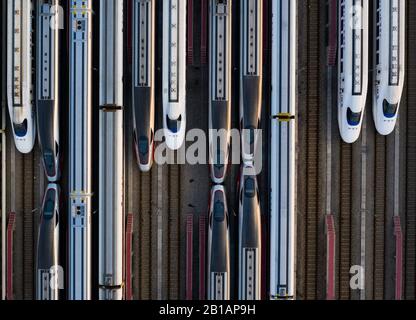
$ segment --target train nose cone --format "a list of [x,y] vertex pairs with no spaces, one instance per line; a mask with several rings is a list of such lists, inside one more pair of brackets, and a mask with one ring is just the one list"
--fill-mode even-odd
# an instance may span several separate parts
[[138,149],[140,165],[145,165],[149,163],[149,141],[147,137],[143,136],[142,135],[139,139],[138,144]]
[[242,133],[242,154],[243,162],[247,165],[251,165],[253,160],[254,160],[256,149],[257,132],[257,128],[251,126],[245,128]]
[[15,142],[16,148],[19,152],[23,154],[27,154],[31,152],[33,148],[34,144],[33,134],[31,128],[27,119],[26,119],[21,123],[13,123],[14,138]]
[[343,141],[350,144],[355,142],[359,139],[361,131],[362,121],[362,112],[354,112],[351,108],[347,107],[345,111],[341,111],[339,115],[339,122],[340,134]]
[[165,137],[168,148],[172,150],[178,150],[182,145],[184,141],[185,135],[185,122],[181,114],[177,119],[171,119],[167,114],[166,118]]
[[213,167],[213,173],[212,178],[214,183],[219,184],[223,183],[225,179],[225,171],[226,169],[224,164],[214,164]]
[[45,170],[49,180],[53,182],[52,180],[56,179],[56,175],[55,158],[54,153],[50,150],[45,150],[43,158],[44,160],[44,164]]
[[[376,109],[374,113],[375,124],[377,132],[382,135],[387,135],[391,134],[394,130],[396,125],[398,112],[399,108],[399,104],[390,103],[386,100],[384,100],[382,106],[379,105],[379,109]],[[379,111],[382,110],[382,112]]]
[[226,154],[222,149],[218,149],[216,155],[215,155],[213,163],[211,167],[211,171],[212,179],[214,183],[219,184],[223,183],[225,179],[227,167],[227,163]]

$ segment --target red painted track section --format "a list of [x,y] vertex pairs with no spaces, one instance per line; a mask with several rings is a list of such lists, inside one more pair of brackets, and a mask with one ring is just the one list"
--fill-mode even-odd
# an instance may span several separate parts
[[193,214],[189,214],[187,217],[186,222],[186,300],[192,300],[193,298]]
[[337,34],[338,27],[337,23],[338,17],[337,4],[337,0],[328,0],[329,20],[329,31],[328,29],[329,34],[328,39],[329,39],[327,56],[328,54],[328,65],[331,66],[335,66],[337,58],[337,47],[338,43]]
[[396,239],[396,262],[395,289],[395,299],[398,300],[402,300],[402,288],[403,280],[402,276],[403,266],[403,254],[402,250],[403,246],[403,238],[400,217],[395,215],[394,220],[394,231]]
[[205,282],[206,274],[206,224],[207,220],[205,215],[200,215],[199,222],[199,300],[205,300],[206,298],[206,290],[205,286],[206,280]]
[[336,235],[333,215],[328,215],[326,218],[327,242],[327,300],[335,300],[335,257]]
[[193,29],[193,10],[194,12],[193,4],[193,0],[188,0],[187,3],[187,20],[188,18],[187,25],[188,34],[187,39],[187,62],[190,66],[194,64],[194,54]]
[[125,286],[125,300],[133,300],[132,279],[132,250],[133,228],[133,213],[132,215],[131,213],[127,215],[126,232],[126,244],[125,249],[126,251],[125,256],[126,261],[125,266],[126,264],[126,270],[125,275],[126,273]]
[[207,64],[207,38],[208,32],[207,34],[208,24],[208,0],[201,0],[201,35],[200,54],[201,58],[200,56],[201,64],[203,65]]
[[[270,243],[269,240],[269,226],[267,217],[263,214],[261,217],[261,221],[262,225],[261,230],[261,282],[261,298],[262,300],[266,300],[268,299],[267,294],[267,276],[268,264],[267,253],[269,249],[268,244]],[[236,189],[239,190],[239,187]]]
[[14,298],[13,287],[13,235],[15,227],[15,213],[11,213],[9,216],[9,219],[7,227],[7,262],[7,283],[6,296],[7,300],[13,300]]

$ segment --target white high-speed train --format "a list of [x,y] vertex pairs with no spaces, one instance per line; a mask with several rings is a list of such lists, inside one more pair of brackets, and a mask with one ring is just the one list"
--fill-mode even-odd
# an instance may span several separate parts
[[69,118],[69,201],[68,226],[69,245],[68,274],[68,300],[91,300],[91,196],[91,178],[92,170],[91,166],[92,132],[92,91],[91,87],[92,67],[92,0],[70,0],[70,8],[69,69],[69,81],[70,95]]
[[230,144],[231,117],[232,79],[232,63],[231,59],[232,51],[232,7],[231,0],[210,0],[210,50],[209,75],[210,79],[209,83],[210,87],[209,92],[209,138],[210,168],[211,178],[213,182],[218,184],[223,183],[226,177],[229,160]]
[[146,172],[150,170],[153,162],[154,144],[155,99],[155,76],[154,72],[155,64],[155,14],[156,0],[145,1],[139,0],[134,0],[132,14],[133,28],[132,32],[133,46],[133,95],[132,99],[133,103],[133,118],[135,147],[138,164],[141,171]]
[[186,133],[186,26],[187,0],[163,0],[163,99],[163,124],[166,142],[169,149],[175,150],[180,149],[184,142]]
[[36,300],[59,300],[59,291],[64,281],[60,268],[59,253],[60,221],[60,212],[59,208],[60,194],[60,189],[58,185],[54,184],[50,184],[47,188],[44,197],[41,211],[37,244],[36,263]]
[[226,194],[224,186],[217,185],[212,188],[211,192],[209,210],[208,250],[207,282],[208,300],[230,300],[230,244],[229,223],[229,219]]
[[392,0],[388,1],[375,1],[374,10],[375,31],[374,48],[374,66],[373,89],[373,116],[376,128],[379,133],[383,135],[387,135],[394,131],[398,115],[403,89],[405,76],[405,37],[406,29],[405,20],[406,16],[405,9],[406,4],[404,0]]
[[58,8],[59,0],[37,0],[37,60],[36,77],[37,81],[36,86],[36,104],[37,110],[36,114],[39,143],[44,169],[49,182],[57,182],[60,177],[60,171],[59,164],[60,160],[59,119],[60,90],[59,83],[59,49],[60,45],[59,30],[60,18]]
[[272,115],[271,130],[271,170],[270,174],[271,184],[270,206],[271,211],[270,248],[270,299],[290,299],[295,297],[295,244],[296,240],[295,229],[296,218],[295,205],[296,181],[295,177],[296,169],[296,75],[297,45],[297,1],[291,0],[273,1],[272,12],[272,88],[271,97],[272,101],[271,108]]
[[252,164],[255,159],[255,154],[257,151],[257,144],[259,133],[261,117],[262,101],[263,52],[263,0],[242,0],[240,4],[241,8],[240,43],[240,124],[242,145],[241,149],[243,162],[248,165]]
[[343,140],[347,143],[353,143],[359,138],[361,130],[367,95],[368,81],[368,1],[364,0],[341,0],[339,6],[339,28],[338,78],[338,118],[340,133]]
[[123,1],[115,0],[100,0],[100,28],[99,35],[100,39],[99,100],[100,109],[99,114],[99,240],[99,300],[121,300],[123,296],[123,233],[124,229],[123,190],[124,156],[123,147],[124,143],[123,138]]
[[239,300],[261,300],[261,273],[262,249],[261,236],[262,232],[261,223],[261,219],[260,198],[256,175],[254,167],[248,167],[244,166],[241,171],[241,176],[239,182],[239,241],[238,245],[239,251]]
[[30,153],[34,146],[36,135],[36,130],[34,109],[33,102],[34,97],[33,92],[34,85],[32,79],[32,36],[33,30],[32,26],[33,10],[34,8],[32,0],[7,0],[7,98],[8,106],[16,148],[20,153]]

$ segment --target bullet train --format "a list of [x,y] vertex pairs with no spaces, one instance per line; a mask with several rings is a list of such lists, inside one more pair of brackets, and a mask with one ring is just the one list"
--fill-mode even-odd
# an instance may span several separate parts
[[91,145],[92,108],[91,101],[92,93],[91,86],[92,64],[92,38],[92,0],[70,0],[70,4],[69,61],[70,73],[69,77],[70,95],[69,124],[69,210],[68,219],[69,251],[68,268],[69,272],[68,281],[68,300],[91,300],[91,176],[92,172],[91,165]]
[[263,35],[262,28],[263,24],[262,15],[263,9],[262,0],[242,0],[240,4],[241,8],[240,43],[240,119],[240,125],[242,141],[242,158],[244,163],[249,164],[253,162],[257,151],[258,130],[260,130],[260,122],[262,102],[262,94],[263,58],[262,41]]
[[368,1],[362,0],[342,0],[339,5],[339,28],[338,81],[338,118],[340,133],[343,140],[347,143],[353,143],[359,138],[361,130],[366,101],[368,84]]
[[270,175],[271,183],[270,206],[271,225],[270,232],[270,299],[290,299],[295,297],[295,276],[296,214],[295,209],[296,201],[295,196],[296,190],[296,93],[297,21],[297,1],[291,0],[273,1],[272,10],[272,69],[271,114],[271,140]]
[[232,11],[231,0],[210,0],[210,55],[209,78],[210,76],[209,120],[210,171],[213,182],[219,184],[223,183],[225,179],[228,167],[230,146],[231,114],[231,105],[232,87],[231,85],[232,73],[231,69],[232,65],[231,57],[232,53],[232,19],[231,15]]
[[60,272],[59,267],[59,246],[60,224],[60,213],[59,209],[60,193],[60,189],[58,185],[54,184],[49,184],[44,196],[41,212],[37,245],[36,268],[36,300],[59,300],[59,290],[62,286],[63,276]]
[[59,15],[57,9],[59,2],[58,0],[37,0],[37,60],[36,77],[37,81],[36,86],[36,98],[37,114],[36,112],[39,143],[44,169],[49,182],[58,182],[60,175],[59,160],[60,162],[59,127],[59,48],[60,44],[59,37]]
[[405,36],[406,30],[405,19],[406,15],[405,10],[406,5],[405,0],[392,0],[388,1],[376,1],[374,6],[375,16],[375,28],[376,32],[375,39],[373,89],[373,116],[376,128],[379,133],[383,135],[387,135],[393,132],[396,124],[404,84],[405,74]]
[[34,146],[36,135],[36,128],[33,102],[32,61],[32,34],[33,0],[7,0],[7,98],[14,139],[17,150],[22,153],[30,153]]
[[163,125],[167,147],[172,150],[178,150],[183,144],[185,139],[186,129],[186,20],[187,0],[163,0]]
[[227,202],[224,186],[217,185],[212,188],[210,201],[209,212],[208,248],[208,259],[207,280],[208,300],[230,300],[230,247],[229,220]]
[[134,0],[132,14],[133,28],[132,32],[133,42],[133,95],[132,99],[133,103],[133,117],[135,146],[136,154],[140,170],[144,172],[150,171],[153,162],[154,142],[155,101],[155,76],[154,72],[155,66],[155,12],[156,0],[146,1]]
[[121,300],[123,296],[123,230],[124,223],[123,200],[123,175],[124,169],[123,142],[123,2],[118,0],[100,0],[100,48],[99,97],[100,110],[99,115],[99,242],[99,300]]
[[261,300],[261,215],[259,191],[255,171],[253,167],[243,167],[239,183],[239,273],[239,300]]

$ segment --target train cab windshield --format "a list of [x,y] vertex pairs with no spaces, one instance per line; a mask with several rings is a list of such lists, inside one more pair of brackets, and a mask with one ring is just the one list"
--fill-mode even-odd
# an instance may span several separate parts
[[225,218],[225,213],[224,215],[225,209],[223,202],[217,201],[214,206],[213,214],[215,222],[223,222]]
[[139,150],[140,154],[145,155],[147,155],[149,151],[149,145],[147,137],[143,136],[142,135],[139,139],[139,144],[138,142]]
[[27,118],[20,124],[18,124],[14,123],[13,125],[16,136],[21,137],[22,137],[26,136],[28,128]]
[[54,210],[55,204],[53,200],[49,199],[48,199],[45,204],[44,211],[44,218],[47,220],[53,219],[52,218],[54,214]]
[[352,126],[357,126],[360,124],[361,118],[361,112],[357,113],[353,112],[350,108],[348,108],[347,113],[347,120],[349,125]]
[[255,186],[255,182],[253,178],[247,178],[245,181],[245,196],[249,198],[251,198],[255,197],[256,193]]
[[383,103],[383,112],[385,117],[388,118],[392,118],[396,116],[398,108],[398,104],[391,104],[384,100]]
[[44,157],[45,165],[48,171],[52,171],[54,168],[54,155],[52,151],[50,150],[45,150],[44,155]]
[[182,116],[178,116],[180,117],[176,120],[173,120],[168,117],[170,116],[166,116],[167,126],[170,131],[174,133],[176,133],[180,131],[181,126]]

